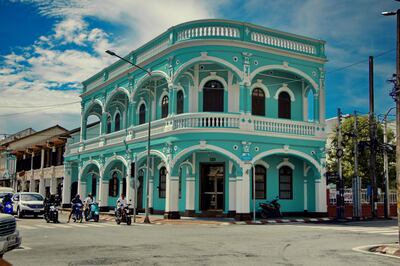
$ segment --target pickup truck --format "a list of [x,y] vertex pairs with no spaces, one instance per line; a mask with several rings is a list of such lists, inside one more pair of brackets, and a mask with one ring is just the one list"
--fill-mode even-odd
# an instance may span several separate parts
[[21,244],[22,239],[20,235],[18,230],[16,230],[16,220],[12,215],[4,214],[0,214],[0,257],[1,259],[6,252],[19,247]]

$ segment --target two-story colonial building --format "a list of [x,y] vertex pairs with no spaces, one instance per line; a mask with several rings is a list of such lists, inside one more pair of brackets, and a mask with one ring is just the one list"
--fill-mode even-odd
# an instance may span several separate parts
[[[177,218],[181,215],[220,215],[233,216],[239,219],[249,219],[254,200],[258,203],[279,197],[283,212],[323,214],[326,210],[325,153],[325,107],[324,64],[326,60],[323,41],[270,29],[247,23],[224,20],[201,20],[181,24],[171,28],[124,58],[150,71],[151,75],[120,60],[83,82],[81,131],[70,135],[65,156],[64,203],[69,204],[71,187],[76,187],[80,194],[93,193],[103,207],[114,206],[120,193],[125,193],[129,199],[134,199],[134,178],[138,178],[138,207],[143,208],[146,202],[146,182],[149,177],[149,206],[156,213],[164,213],[167,218]],[[148,123],[151,119],[151,136],[149,172],[146,171]],[[87,125],[96,121],[100,123],[87,129]]]

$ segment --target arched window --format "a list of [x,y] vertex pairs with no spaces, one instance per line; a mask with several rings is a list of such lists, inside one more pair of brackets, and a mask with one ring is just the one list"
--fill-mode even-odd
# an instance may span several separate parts
[[117,172],[114,172],[111,179],[110,178],[109,185],[109,196],[112,197],[117,197],[118,195],[119,182]]
[[92,174],[92,181],[91,185],[92,185],[91,193],[93,197],[95,197],[97,193],[97,179],[96,174]]
[[177,93],[177,114],[185,113],[184,112],[184,95],[182,90],[179,90]]
[[168,96],[164,96],[162,99],[161,110],[161,118],[164,118],[168,116],[168,108],[169,100]]
[[255,88],[252,93],[252,115],[266,116],[265,115],[265,96],[264,91],[260,88]]
[[293,172],[291,168],[287,166],[284,166],[279,169],[279,198],[282,199],[293,199],[293,181],[292,183],[293,176]]
[[146,113],[146,108],[144,103],[143,102],[140,106],[139,111],[139,124],[143,124],[145,123]]
[[111,123],[112,125],[111,121],[111,117],[112,116],[108,115],[106,124],[107,128],[106,133],[108,133],[106,134],[111,133]]
[[115,117],[115,130],[113,131],[119,131],[120,129],[120,115],[118,112]]
[[290,95],[286,92],[284,91],[280,93],[278,99],[278,117],[281,118],[290,119],[291,117],[291,102]]
[[256,165],[255,168],[255,195],[256,199],[266,199],[266,175],[267,173],[266,168],[260,165]]
[[166,169],[165,167],[161,167],[159,171],[159,188],[158,186],[159,192],[159,198],[165,198],[166,194]]
[[212,80],[207,82],[204,86],[203,91],[203,111],[206,112],[223,112],[224,110],[224,89],[222,83],[216,80]]

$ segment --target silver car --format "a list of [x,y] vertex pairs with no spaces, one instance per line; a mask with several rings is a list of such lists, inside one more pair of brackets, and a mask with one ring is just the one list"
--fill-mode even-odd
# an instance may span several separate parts
[[34,192],[19,192],[15,194],[14,194],[12,199],[13,201],[13,212],[17,214],[18,218],[22,218],[25,215],[32,215],[36,217],[39,215],[43,215],[44,213],[44,198],[41,194]]

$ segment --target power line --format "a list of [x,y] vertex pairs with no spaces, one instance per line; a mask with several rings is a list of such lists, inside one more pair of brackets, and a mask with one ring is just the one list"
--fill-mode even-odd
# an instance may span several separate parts
[[58,106],[66,105],[70,105],[82,102],[80,101],[75,101],[73,102],[68,102],[56,104],[49,105],[35,106],[26,106],[8,105],[0,105],[0,108],[19,108],[23,109],[34,108],[44,108]]

